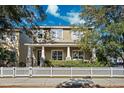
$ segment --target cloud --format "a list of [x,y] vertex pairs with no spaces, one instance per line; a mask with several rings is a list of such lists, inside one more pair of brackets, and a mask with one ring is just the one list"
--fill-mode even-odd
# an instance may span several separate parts
[[68,12],[64,15],[60,15],[59,11],[59,7],[56,5],[49,5],[46,11],[46,13],[48,13],[54,16],[64,20],[65,21],[69,22],[71,24],[83,24],[86,22],[84,20],[80,19],[80,13],[78,12],[72,12],[74,11]]
[[70,12],[66,13],[66,16],[60,16],[60,18],[64,20],[69,22],[71,24],[84,24],[86,22],[84,20],[80,18],[80,13],[78,12]]
[[71,12],[67,13],[67,17],[66,15],[67,18],[66,18],[70,23],[71,24],[84,24],[86,22],[80,18],[80,13],[78,12]]
[[59,9],[60,8],[56,5],[49,5],[46,11],[46,13],[48,13],[54,16],[59,17],[60,15],[58,11]]

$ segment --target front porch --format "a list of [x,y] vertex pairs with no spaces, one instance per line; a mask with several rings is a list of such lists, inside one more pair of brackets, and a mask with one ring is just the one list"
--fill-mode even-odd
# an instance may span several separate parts
[[44,64],[44,60],[83,60],[81,59],[85,60],[89,60],[92,56],[92,53],[84,53],[81,51],[80,50],[78,46],[76,45],[78,44],[26,44],[24,45],[28,46],[27,56],[26,60],[27,60],[26,66],[42,66]]

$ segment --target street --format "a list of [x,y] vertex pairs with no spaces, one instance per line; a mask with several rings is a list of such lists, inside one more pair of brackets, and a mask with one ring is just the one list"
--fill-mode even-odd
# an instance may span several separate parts
[[[0,78],[0,87],[9,87],[7,88],[11,87],[9,88],[14,87],[21,87],[23,88],[28,87],[31,88],[29,87],[39,88],[37,87],[42,88],[54,88],[59,84],[70,79],[71,78]],[[91,78],[93,79],[89,78],[88,80],[92,80],[95,84],[98,84],[102,86],[109,87],[124,87],[124,78]],[[78,79],[82,79],[80,78],[75,78]]]

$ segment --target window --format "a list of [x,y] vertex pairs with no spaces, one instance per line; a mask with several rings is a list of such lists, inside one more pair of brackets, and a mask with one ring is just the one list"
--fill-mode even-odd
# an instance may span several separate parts
[[61,29],[51,29],[52,39],[56,40],[60,40],[63,39],[63,30]]
[[83,32],[76,31],[72,31],[72,40],[77,40],[81,39],[82,35],[83,37]]
[[63,58],[63,51],[61,50],[52,50],[52,54],[51,52],[52,56],[52,60],[62,60]]
[[11,42],[15,43],[16,41],[16,33],[11,33],[10,36]]
[[44,37],[44,30],[38,30],[36,33],[36,41],[38,42],[42,42],[42,40]]
[[44,36],[44,30],[38,30],[37,33],[37,37],[39,38],[43,38]]
[[72,58],[75,59],[83,59],[83,52],[79,50],[73,50],[72,53]]

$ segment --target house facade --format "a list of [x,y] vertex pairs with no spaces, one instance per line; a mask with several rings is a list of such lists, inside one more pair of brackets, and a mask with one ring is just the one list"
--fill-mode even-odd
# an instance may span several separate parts
[[[79,47],[78,43],[77,43],[83,34],[82,32],[77,31],[73,31],[72,27],[70,26],[40,26],[38,30],[35,30],[34,28],[34,32],[35,40],[33,37],[33,41],[29,43],[24,43],[25,49],[22,54],[22,59],[24,59],[24,57],[23,56],[26,55],[26,59],[25,57],[26,62],[26,66],[42,66],[43,64],[43,60],[79,60],[81,59],[86,60],[90,60],[91,57],[95,57],[95,51],[90,53],[83,53]],[[21,49],[23,49],[22,47]]]

